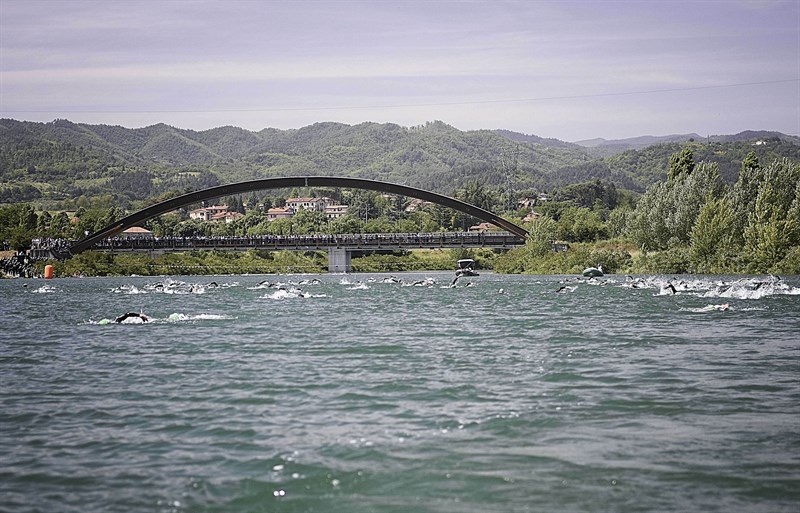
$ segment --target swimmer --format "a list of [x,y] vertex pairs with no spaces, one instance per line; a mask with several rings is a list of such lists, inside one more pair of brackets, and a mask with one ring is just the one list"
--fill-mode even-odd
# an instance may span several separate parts
[[704,307],[697,309],[696,311],[704,312],[717,311],[727,311],[730,307],[728,303],[723,304],[710,304]]
[[150,321],[149,317],[142,313],[129,312],[117,317],[112,321],[115,323],[136,324],[141,323],[145,323]]
[[660,295],[673,295],[677,293],[677,291],[674,285],[670,282],[665,286],[660,289]]

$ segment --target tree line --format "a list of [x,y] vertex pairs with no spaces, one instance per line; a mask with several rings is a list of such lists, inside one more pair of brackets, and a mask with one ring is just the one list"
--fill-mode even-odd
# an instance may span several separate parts
[[[573,217],[577,214],[564,209],[557,215],[543,216],[531,223],[529,240],[525,247],[511,252],[498,260],[498,270],[509,272],[547,272],[555,268],[562,272],[578,272],[581,266],[601,264],[609,271],[679,273],[767,273],[800,274],[800,166],[786,157],[763,166],[754,152],[746,154],[734,184],[724,182],[717,163],[696,162],[692,150],[686,147],[670,157],[666,180],[653,184],[634,202],[627,202],[607,212],[607,218],[583,210],[581,223],[608,240],[590,247],[578,247],[568,255],[555,255],[550,252],[549,242],[563,237],[564,217]],[[578,233],[573,227],[573,241]]]
[[[531,234],[526,246],[498,256],[495,265],[499,272],[574,273],[588,265],[602,264],[607,271],[690,273],[800,273],[800,164],[785,157],[763,165],[754,151],[743,158],[735,183],[726,183],[716,162],[696,162],[692,147],[687,146],[672,155],[667,162],[665,179],[648,187],[642,195],[596,180],[562,186],[547,197],[531,189],[514,191],[473,179],[455,191],[455,197],[525,225]],[[284,204],[286,197],[302,195],[300,191],[221,198],[230,208],[244,213],[243,217],[231,223],[214,223],[189,220],[187,210],[154,218],[145,225],[158,236],[214,236],[276,234],[423,232],[467,230],[479,220],[438,205],[425,205],[411,211],[407,199],[361,190],[319,189],[302,193],[330,196],[350,207],[348,216],[329,220],[322,211],[302,210],[289,219],[268,220],[266,209]],[[78,239],[125,216],[127,212],[110,201],[86,201],[69,217],[66,212],[37,211],[30,203],[0,207],[0,238],[9,247],[28,247],[32,238],[43,237]],[[568,242],[572,250],[563,254],[552,253],[553,242]],[[134,187],[142,177],[132,173],[125,185]]]

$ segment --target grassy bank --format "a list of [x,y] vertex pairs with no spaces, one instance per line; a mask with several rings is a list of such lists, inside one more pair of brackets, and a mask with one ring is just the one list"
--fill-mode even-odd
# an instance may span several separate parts
[[[250,250],[245,252],[196,251],[171,253],[152,257],[148,255],[131,253],[112,255],[108,253],[88,251],[63,262],[49,261],[36,262],[37,272],[41,275],[45,264],[54,265],[55,275],[60,277],[73,276],[128,276],[240,274],[327,273],[327,253],[314,251],[303,252]],[[355,255],[352,260],[353,272],[387,272],[453,270],[459,258],[474,258],[481,269],[492,269],[497,255],[492,249],[447,249],[443,250],[417,250]]]
[[[352,261],[352,272],[381,273],[445,270],[454,270],[457,259],[472,258],[477,262],[477,268],[508,274],[580,274],[585,267],[601,265],[606,273],[629,274],[764,274],[800,275],[800,249],[793,250],[778,264],[767,269],[755,268],[742,256],[733,255],[720,262],[697,262],[687,247],[677,247],[666,251],[644,252],[625,241],[612,240],[593,243],[573,243],[566,252],[542,252],[526,246],[503,252],[487,249],[449,249],[398,251],[391,253],[354,254]],[[192,251],[170,253],[153,257],[143,254],[123,254],[115,255],[99,252],[85,252],[63,262],[42,261],[36,262],[37,274],[41,275],[45,264],[54,265],[56,276],[128,276],[242,274],[327,273],[327,253],[314,251],[303,252],[251,250],[244,252]]]

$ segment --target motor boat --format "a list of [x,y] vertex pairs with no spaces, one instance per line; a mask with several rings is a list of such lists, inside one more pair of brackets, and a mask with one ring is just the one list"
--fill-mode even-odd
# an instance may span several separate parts
[[601,264],[596,267],[588,267],[582,271],[582,275],[585,277],[602,277],[604,274]]
[[458,268],[455,273],[457,277],[474,276],[479,276],[478,272],[474,270],[474,265],[475,263],[473,259],[462,259],[458,261]]

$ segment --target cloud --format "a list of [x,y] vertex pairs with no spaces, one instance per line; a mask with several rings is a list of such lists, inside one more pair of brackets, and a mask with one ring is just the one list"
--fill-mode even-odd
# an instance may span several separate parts
[[[697,123],[698,113],[707,111],[709,98],[692,89],[798,78],[800,3],[774,2],[754,9],[745,2],[422,2],[376,2],[342,1],[277,2],[144,1],[106,2],[2,0],[0,23],[0,115],[48,110],[61,118],[76,112],[113,112],[150,119],[160,112],[162,122],[219,119],[223,125],[260,119],[295,120],[294,126],[323,119],[392,121],[415,124],[435,119],[472,126],[528,126],[526,133],[569,126],[607,130],[649,122],[649,133],[662,133],[679,112],[687,126]],[[797,87],[721,88],[711,100],[724,100],[755,121],[764,119],[754,105],[773,113],[763,96],[783,108],[775,124],[799,114]]]

